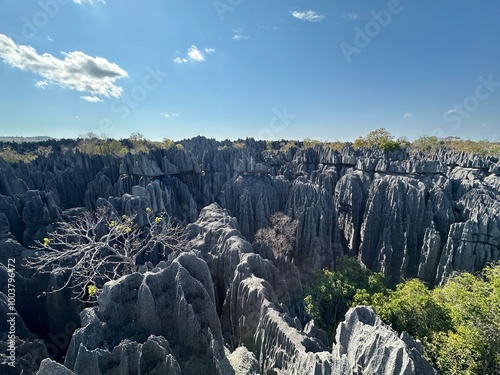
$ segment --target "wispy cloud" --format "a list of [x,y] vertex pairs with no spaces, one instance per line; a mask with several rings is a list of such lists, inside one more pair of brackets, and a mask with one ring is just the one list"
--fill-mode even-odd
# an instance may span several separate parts
[[172,114],[166,113],[162,113],[162,117],[163,116],[167,118],[174,117],[178,117],[181,116],[177,113],[170,113]]
[[239,27],[237,28],[233,28],[232,31],[234,34],[232,38],[233,40],[237,41],[244,40],[248,40],[250,37],[246,35],[243,35],[243,28]]
[[455,113],[458,111],[455,109],[449,109],[447,112],[447,114]]
[[53,39],[49,36],[51,35],[47,35],[47,39],[49,42],[53,42]]
[[117,98],[121,96],[123,89],[115,84],[117,80],[128,77],[128,73],[117,65],[101,57],[91,57],[80,51],[70,52],[61,52],[65,59],[59,59],[48,53],[39,55],[33,47],[25,45],[18,45],[11,39],[4,34],[0,34],[0,58],[7,64],[13,67],[39,75],[44,79],[36,83],[35,86],[41,88],[51,85],[55,85],[67,89],[108,97],[112,96]]
[[96,103],[104,101],[98,97],[94,96],[80,96],[81,99],[87,101],[87,102]]
[[43,89],[48,86],[49,86],[49,83],[47,81],[43,80],[42,81],[38,81],[35,83],[35,87]]
[[100,3],[104,4],[106,3],[105,0],[72,0],[74,3],[82,5],[85,4],[95,5],[96,3]]
[[345,14],[344,13],[343,18],[344,18],[351,21],[355,21],[360,19],[361,18],[360,15],[354,12],[349,12]]
[[176,58],[172,60],[174,63],[183,64],[181,63],[186,63],[188,60],[186,58],[176,57]]
[[301,20],[312,22],[318,22],[322,21],[325,17],[325,15],[316,12],[316,11],[309,10],[304,12],[295,11],[291,11],[290,14],[294,17]]
[[210,54],[215,52],[216,50],[212,48],[206,48],[204,49],[207,54]]
[[410,113],[407,113],[403,115],[403,118],[410,118],[414,116]]
[[251,37],[244,35],[237,34],[233,36],[232,39],[236,41],[243,40],[247,40]]

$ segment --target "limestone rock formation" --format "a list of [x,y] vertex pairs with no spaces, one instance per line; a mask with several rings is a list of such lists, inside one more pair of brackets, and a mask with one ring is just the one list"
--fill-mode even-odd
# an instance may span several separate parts
[[[187,374],[212,373],[221,373],[225,358],[224,354],[221,327],[216,313],[214,292],[209,271],[204,261],[189,253],[181,255],[165,268],[156,272],[136,273],[124,277],[114,282],[108,282],[98,300],[99,304],[97,308],[87,309],[81,313],[82,327],[75,332],[70,345],[64,365],[78,374],[93,374],[112,368],[119,374],[128,374],[130,368],[134,366],[152,370],[142,370],[141,374],[158,373],[165,371]],[[133,355],[125,353],[137,353]]]
[[374,374],[387,375],[391,374],[412,375],[431,375],[438,374],[423,356],[421,343],[415,341],[404,331],[399,338],[396,332],[382,322],[371,307],[359,306],[349,310],[346,314],[345,321],[340,323],[336,336],[336,343],[333,347],[333,360],[346,359],[350,373],[354,374]]
[[[35,275],[23,265],[24,257],[33,254],[32,246],[54,228],[57,221],[74,219],[79,213],[105,205],[125,215],[137,214],[137,225],[146,225],[146,209],[169,215],[187,226],[185,232],[192,253],[147,258],[154,263],[141,265],[140,271],[106,285],[97,307],[81,312],[82,325],[74,334],[65,361],[68,372],[52,361],[44,361],[39,372],[87,374],[163,373],[276,374],[434,374],[422,360],[419,345],[406,335],[399,337],[367,308],[351,310],[340,327],[332,353],[324,333],[304,313],[302,285],[315,270],[334,266],[339,255],[355,256],[369,268],[383,272],[391,286],[408,277],[418,277],[434,287],[459,271],[475,272],[500,257],[500,161],[495,157],[487,157],[441,149],[430,155],[405,149],[392,152],[347,146],[338,151],[320,143],[305,147],[279,140],[270,144],[250,139],[236,143],[196,137],[173,147],[122,156],[86,154],[72,149],[75,143],[53,142],[56,152],[28,163],[9,164],[0,159],[0,262],[17,259],[18,315],[28,331],[18,341],[31,374],[43,358],[52,354],[49,337],[64,332],[68,340],[75,326],[68,327],[82,307],[60,293],[44,297],[43,292],[61,283],[61,274]],[[299,221],[295,244],[289,256],[279,256],[253,240],[257,231],[268,226],[272,215],[279,211]],[[29,329],[45,339],[45,344],[28,334]],[[59,348],[56,358],[60,360],[65,349]]]

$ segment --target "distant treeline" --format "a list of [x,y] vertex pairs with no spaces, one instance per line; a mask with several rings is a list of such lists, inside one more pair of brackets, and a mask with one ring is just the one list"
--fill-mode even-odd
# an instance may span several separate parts
[[[413,141],[409,141],[406,137],[396,138],[383,127],[370,132],[365,136],[358,137],[354,142],[333,141],[320,141],[307,138],[301,141],[288,140],[272,141],[257,141],[252,138],[220,141],[205,138],[209,143],[216,144],[219,149],[228,148],[234,148],[243,149],[247,147],[253,148],[257,147],[270,152],[286,151],[291,148],[304,148],[320,146],[340,151],[345,147],[351,147],[355,149],[370,148],[377,148],[387,152],[396,152],[402,150],[413,152],[419,152],[430,155],[443,148],[449,150],[476,154],[482,156],[491,156],[500,157],[500,142],[495,142],[484,140],[477,141],[460,139],[459,137],[451,137],[441,138],[434,136],[423,136]],[[69,151],[85,153],[91,155],[106,155],[123,156],[129,153],[148,152],[155,149],[167,149],[174,147],[181,149],[185,146],[189,147],[192,140],[182,140],[178,142],[165,138],[161,141],[155,141],[149,140],[139,133],[133,133],[127,138],[118,140],[104,137],[100,137],[93,133],[88,133],[76,139],[56,139],[48,137],[0,137],[0,158],[9,163],[27,163],[41,156],[46,156],[53,152],[60,153],[65,153]]]
[[49,140],[54,138],[52,138],[47,136],[35,136],[31,137],[15,136],[0,136],[0,142],[14,142],[18,143],[31,142],[40,142]]

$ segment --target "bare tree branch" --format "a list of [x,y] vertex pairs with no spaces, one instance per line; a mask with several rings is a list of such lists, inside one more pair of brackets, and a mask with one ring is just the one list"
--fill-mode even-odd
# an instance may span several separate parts
[[104,283],[111,280],[115,280],[122,276],[137,271],[139,256],[152,251],[158,251],[164,256],[171,252],[178,252],[186,250],[187,242],[183,233],[183,228],[173,223],[170,217],[165,214],[158,215],[153,213],[148,208],[147,213],[148,226],[140,227],[135,223],[136,214],[132,216],[119,216],[105,208],[100,208],[96,211],[84,213],[74,221],[56,223],[56,230],[52,232],[41,242],[34,257],[30,257],[27,261],[28,266],[41,273],[49,273],[56,269],[61,271],[68,277],[60,288],[49,291],[51,293],[67,288],[73,291],[75,300],[88,301],[102,290]]
[[293,220],[287,215],[281,212],[277,212],[271,216],[270,223],[270,227],[259,229],[255,236],[255,240],[261,243],[268,245],[272,250],[275,257],[277,258],[281,255],[284,255],[288,257],[292,257],[295,246],[296,233],[298,224],[297,220]]

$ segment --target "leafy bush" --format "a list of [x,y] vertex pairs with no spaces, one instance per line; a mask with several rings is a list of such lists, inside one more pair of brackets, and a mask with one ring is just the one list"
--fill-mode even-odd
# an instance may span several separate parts
[[443,375],[474,374],[500,374],[500,266],[486,268],[477,276],[468,273],[464,273],[449,280],[446,284],[431,291],[419,280],[411,280],[397,286],[396,290],[381,298],[376,295],[372,297],[374,307],[383,320],[399,331],[406,331],[423,341],[425,354]]
[[369,304],[372,295],[376,294],[383,296],[386,292],[383,275],[363,268],[355,258],[349,258],[340,258],[334,271],[325,269],[315,274],[310,282],[305,287],[306,295],[305,300],[306,310],[314,319],[316,324],[327,332],[332,341],[334,338],[337,325],[344,319],[344,315],[351,306],[361,304]]
[[353,148],[372,147],[377,147],[387,151],[393,151],[401,149],[402,145],[398,141],[394,141],[394,136],[384,128],[380,128],[370,132],[364,137],[359,137],[353,144]]
[[286,143],[283,142],[279,145],[281,146],[280,149],[282,151],[286,151],[290,149],[290,148],[297,147],[297,146],[295,141],[289,141]]
[[396,151],[401,149],[401,145],[396,141],[388,140],[383,140],[379,143],[378,147],[383,150],[393,152],[391,151]]
[[417,279],[414,279],[398,285],[395,291],[390,291],[384,297],[374,296],[372,302],[377,313],[384,321],[392,324],[393,328],[399,331],[406,331],[414,337],[424,340],[428,340],[434,332],[448,329],[450,325],[449,319],[445,311],[441,305],[436,302],[431,291],[425,286],[423,282]]
[[303,147],[314,147],[316,145],[321,144],[321,142],[317,140],[314,140],[309,138],[305,138],[302,143],[303,145]]
[[232,146],[233,148],[242,149],[246,148],[246,143],[241,141],[239,142],[233,142]]
[[385,288],[382,275],[363,269],[355,259],[343,258],[334,271],[324,270],[314,276],[312,281],[306,285],[306,294],[305,301],[307,312],[313,316],[318,326],[326,330],[330,338],[334,337],[337,324],[342,320],[348,308],[359,304],[372,305],[383,321],[399,331],[408,331],[413,337],[422,340],[425,355],[443,375],[476,374],[494,375],[500,373],[500,265],[486,267],[479,275],[464,273],[451,279],[444,285],[430,291],[423,282],[415,279],[398,285],[394,291]]
[[0,150],[0,157],[6,162],[11,164],[24,163],[29,163],[34,160],[41,156],[47,157],[52,151],[52,147],[48,146],[40,146],[34,151],[20,152],[15,149],[11,147],[6,147]]

